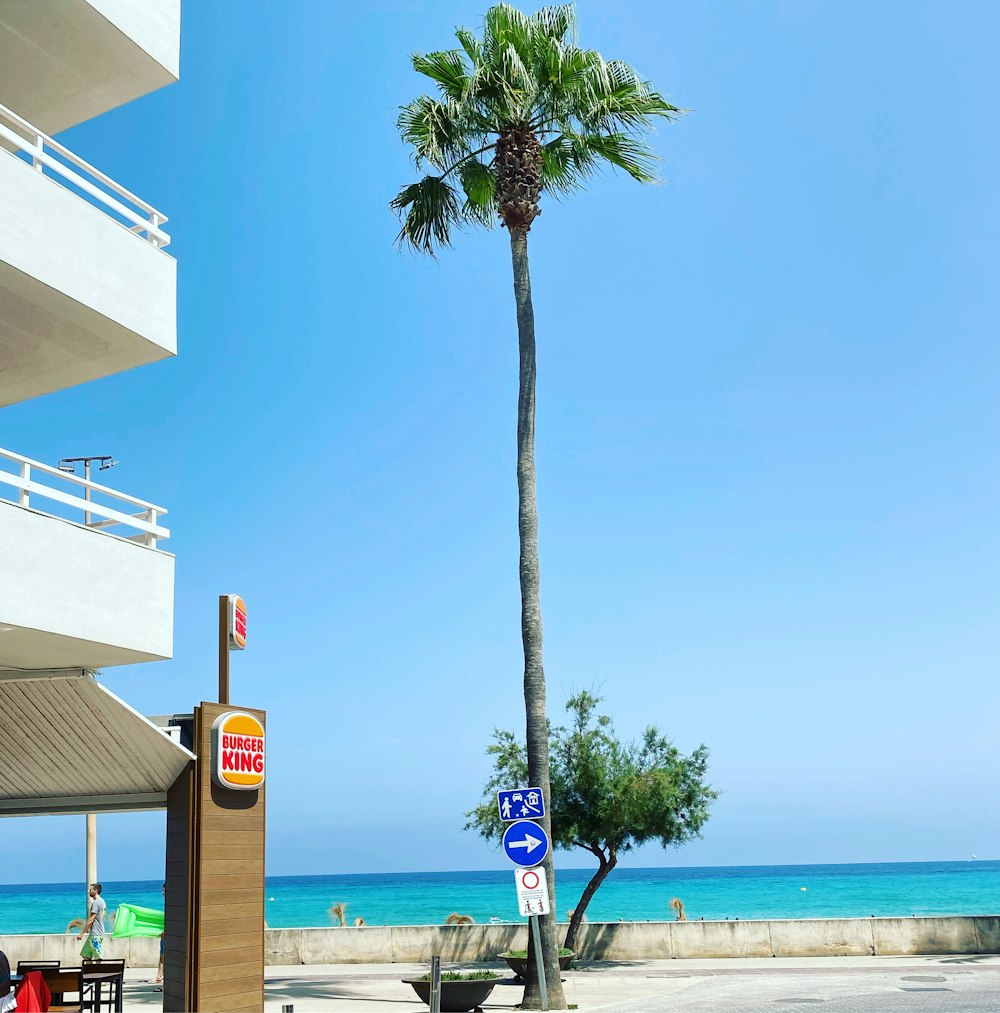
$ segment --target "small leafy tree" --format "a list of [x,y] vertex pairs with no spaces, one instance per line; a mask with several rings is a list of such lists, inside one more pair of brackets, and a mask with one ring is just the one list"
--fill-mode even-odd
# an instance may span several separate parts
[[[554,848],[582,848],[597,857],[598,867],[573,910],[564,946],[573,949],[577,933],[591,899],[618,862],[619,856],[648,841],[658,841],[663,847],[678,846],[700,835],[711,805],[718,795],[706,782],[708,751],[701,745],[686,757],[651,725],[637,743],[624,743],[616,737],[610,716],[596,713],[602,699],[584,690],[570,698],[565,707],[572,717],[568,727],[550,728],[551,822]],[[524,746],[511,731],[497,729],[487,750],[494,763],[494,771],[484,789],[483,803],[467,813],[466,829],[475,829],[486,839],[499,842],[505,825],[497,812],[496,791],[527,783],[528,770]]]

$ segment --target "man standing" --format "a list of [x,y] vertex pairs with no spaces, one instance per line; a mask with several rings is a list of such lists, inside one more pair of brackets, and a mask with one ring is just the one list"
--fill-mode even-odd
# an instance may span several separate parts
[[[94,882],[89,889],[89,895],[88,918],[77,938],[79,940],[83,938],[84,934],[89,932],[89,941],[91,952],[81,954],[97,959],[103,958],[103,940],[105,929],[104,921],[106,910],[106,903],[101,896],[102,890],[102,885]],[[89,948],[85,946],[85,951]]]

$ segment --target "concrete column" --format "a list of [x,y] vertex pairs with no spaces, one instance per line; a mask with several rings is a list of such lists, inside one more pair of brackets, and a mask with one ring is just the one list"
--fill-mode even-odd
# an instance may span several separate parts
[[89,915],[89,888],[92,883],[98,882],[97,857],[97,841],[96,814],[88,813],[86,817],[86,889],[88,893],[85,917]]

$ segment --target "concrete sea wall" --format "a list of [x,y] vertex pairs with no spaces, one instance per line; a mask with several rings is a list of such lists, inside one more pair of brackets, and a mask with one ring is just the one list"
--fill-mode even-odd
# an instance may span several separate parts
[[[585,923],[578,937],[576,950],[584,961],[677,958],[839,956],[1000,953],[1000,916],[976,916],[748,921],[631,922]],[[494,960],[499,952],[527,947],[527,934],[524,925],[472,925],[268,929],[265,934],[265,956],[267,965],[421,962],[438,953],[447,962],[478,962]],[[0,947],[12,961],[27,959],[58,959],[66,965],[78,959],[82,945],[71,935],[0,935]],[[107,956],[125,958],[130,966],[156,966],[159,939],[108,940]]]

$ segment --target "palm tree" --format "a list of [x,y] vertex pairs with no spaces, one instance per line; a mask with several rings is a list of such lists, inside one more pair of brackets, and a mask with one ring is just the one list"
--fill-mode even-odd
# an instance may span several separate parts
[[[509,231],[520,357],[517,420],[517,478],[519,498],[520,578],[527,758],[530,784],[540,786],[546,799],[550,798],[545,676],[543,666],[534,452],[535,406],[535,336],[528,261],[528,234],[539,213],[542,192],[560,197],[579,189],[605,164],[620,169],[641,183],[655,182],[654,153],[641,138],[658,116],[669,120],[680,113],[625,63],[577,46],[575,9],[570,5],[547,7],[530,16],[502,3],[487,10],[481,39],[465,28],[455,32],[460,48],[411,57],[414,69],[436,83],[437,97],[423,95],[402,108],[397,124],[404,142],[412,146],[417,170],[432,169],[418,181],[403,187],[389,206],[401,217],[400,244],[428,254],[450,245],[453,228],[500,225]],[[565,1006],[558,970],[554,914],[538,919],[551,1006]],[[533,945],[528,945],[529,965],[523,1008],[540,1008]],[[555,910],[551,853],[544,862],[550,890],[550,910]]]

